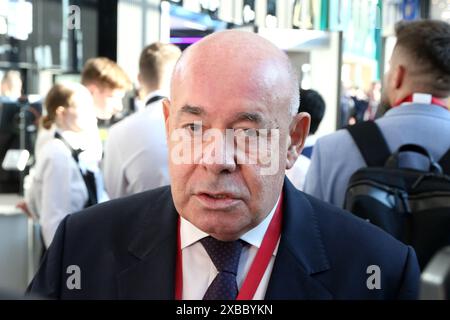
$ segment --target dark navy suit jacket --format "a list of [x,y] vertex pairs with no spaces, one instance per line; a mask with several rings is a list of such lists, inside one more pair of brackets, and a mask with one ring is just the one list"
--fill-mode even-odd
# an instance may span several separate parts
[[[175,264],[177,241],[177,214],[172,199],[170,188],[164,187],[128,197],[100,204],[67,217],[62,222],[37,274],[28,289],[29,293],[50,298],[71,299],[174,299]],[[270,299],[415,299],[418,293],[419,269],[414,251],[378,228],[348,213],[298,191],[285,179],[282,235],[265,298]],[[73,264],[80,268],[80,289],[72,289],[74,271],[68,269]],[[375,283],[373,279],[379,275],[379,289],[366,285]],[[369,266],[379,267],[379,273],[375,273]]]

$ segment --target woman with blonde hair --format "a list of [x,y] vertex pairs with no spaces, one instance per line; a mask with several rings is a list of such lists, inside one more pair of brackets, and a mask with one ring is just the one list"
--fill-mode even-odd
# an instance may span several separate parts
[[45,102],[46,114],[42,120],[43,130],[50,130],[56,128],[52,133],[52,137],[45,141],[40,150],[31,180],[31,184],[26,191],[25,197],[28,208],[32,215],[39,219],[42,229],[42,233],[45,245],[48,248],[61,221],[67,215],[99,202],[107,200],[103,187],[100,171],[97,164],[91,161],[85,156],[83,151],[89,143],[89,134],[96,125],[96,120],[92,97],[86,88],[79,84],[71,83],[55,84],[48,93]]

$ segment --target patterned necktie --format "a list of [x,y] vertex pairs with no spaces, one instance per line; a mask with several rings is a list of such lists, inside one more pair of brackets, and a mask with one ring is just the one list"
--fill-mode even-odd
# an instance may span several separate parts
[[235,300],[238,293],[236,278],[240,255],[243,247],[243,242],[239,240],[235,241],[227,242],[217,240],[209,236],[200,240],[219,273],[216,276],[208,288],[202,300]]

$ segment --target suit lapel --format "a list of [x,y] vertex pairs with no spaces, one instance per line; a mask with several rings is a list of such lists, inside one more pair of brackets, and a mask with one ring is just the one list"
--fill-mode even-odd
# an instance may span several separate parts
[[177,223],[178,215],[174,207],[171,195],[170,189],[167,189],[158,199],[148,199],[153,202],[150,209],[149,207],[141,228],[131,242],[128,248],[129,253],[135,257],[125,269],[120,272],[117,276],[119,295],[119,299],[162,299],[166,300],[174,298],[174,281],[175,269],[177,230]]
[[330,269],[329,262],[323,245],[316,214],[305,196],[294,188],[287,178],[285,179],[283,204],[284,202],[282,235],[274,266],[265,297],[267,299],[331,299],[332,296],[328,290],[322,286],[320,282],[313,278],[314,274]]
[[[285,178],[284,189],[284,205],[282,235],[265,299],[331,299],[332,295],[312,276],[317,273],[326,271],[330,268],[326,253],[324,249],[316,216],[307,198],[293,187],[289,181]],[[170,190],[168,187],[159,198],[151,199],[152,205],[142,222],[142,228],[138,231],[128,247],[128,251],[132,256],[128,266],[117,275],[119,299],[174,299],[174,281],[177,246],[177,224],[178,214],[174,206]]]

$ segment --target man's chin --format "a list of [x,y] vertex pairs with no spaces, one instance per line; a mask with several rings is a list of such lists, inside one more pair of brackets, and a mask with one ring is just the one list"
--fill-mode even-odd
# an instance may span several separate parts
[[235,235],[231,235],[215,234],[210,234],[212,237],[218,240],[226,242],[229,242],[238,240],[242,234]]
[[233,241],[238,239],[246,232],[251,228],[248,224],[236,219],[236,217],[211,217],[211,216],[191,222],[198,228],[204,232],[219,240],[224,241]]

